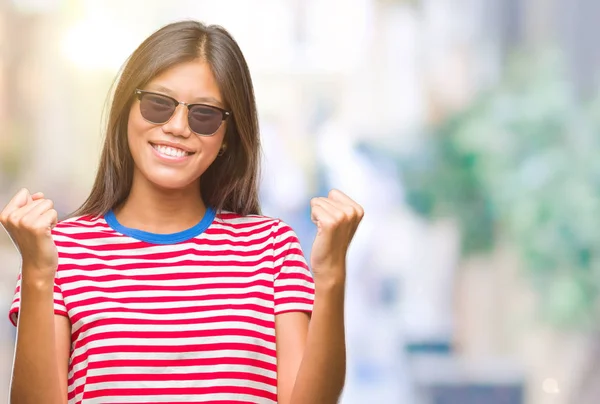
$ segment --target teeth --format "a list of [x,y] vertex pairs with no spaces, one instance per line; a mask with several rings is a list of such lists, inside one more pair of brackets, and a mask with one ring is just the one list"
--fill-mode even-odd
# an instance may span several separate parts
[[188,154],[186,151],[179,149],[167,146],[161,145],[153,145],[154,148],[160,153],[167,156],[174,157],[183,157],[187,155]]

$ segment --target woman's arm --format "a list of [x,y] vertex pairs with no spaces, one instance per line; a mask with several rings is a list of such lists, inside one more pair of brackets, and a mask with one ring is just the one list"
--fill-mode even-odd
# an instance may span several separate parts
[[[339,190],[332,190],[327,197],[311,199],[311,218],[317,226],[317,232],[311,253],[311,266],[314,274],[315,294],[311,320],[306,332],[305,319],[297,315],[276,319],[276,326],[278,359],[283,359],[278,363],[285,372],[278,380],[278,385],[284,389],[278,393],[281,404],[336,404],[345,383],[346,361],[344,318],[344,302],[346,271],[346,256],[349,245],[364,215],[363,208]],[[298,368],[290,394],[293,369]],[[303,357],[297,366],[299,356]]]
[[67,377],[70,348],[70,321],[63,317],[55,318],[55,276],[58,265],[58,252],[53,240],[51,230],[56,224],[58,215],[51,200],[45,199],[42,193],[30,194],[27,189],[21,189],[0,212],[0,223],[7,231],[22,257],[22,266],[18,304],[17,335],[10,396],[10,404],[65,404],[67,400]]
[[300,312],[279,314],[276,318],[276,324],[278,367],[278,400],[280,404],[324,404],[337,403],[345,382],[346,360],[344,322],[344,282],[332,283],[325,285],[318,285],[315,291],[314,307],[310,323],[308,314]]
[[10,404],[67,404],[67,383],[68,363],[70,354],[71,328],[69,318],[54,314],[54,282],[28,282],[25,278],[21,284],[21,297],[17,331],[16,347],[10,391]]

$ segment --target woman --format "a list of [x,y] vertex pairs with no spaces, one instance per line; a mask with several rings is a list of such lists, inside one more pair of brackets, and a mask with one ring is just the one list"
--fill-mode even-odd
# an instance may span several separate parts
[[308,269],[295,234],[286,223],[260,215],[257,191],[259,144],[257,117],[253,89],[247,65],[237,43],[223,28],[187,21],[167,25],[146,39],[127,61],[114,90],[100,166],[91,194],[74,216],[58,223],[51,200],[23,189],[3,209],[0,220],[22,254],[22,268],[10,317],[18,329],[11,392],[11,403],[184,403],[197,402],[232,403],[336,403],[346,378],[343,312],[346,250],[363,215],[362,207],[337,190],[311,201],[312,217],[318,228],[310,260],[312,273]]

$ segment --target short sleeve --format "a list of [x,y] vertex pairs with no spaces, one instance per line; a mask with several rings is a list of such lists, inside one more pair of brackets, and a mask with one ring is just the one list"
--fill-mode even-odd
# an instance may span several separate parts
[[[21,274],[19,274],[13,301],[10,308],[9,314],[9,318],[11,322],[14,326],[17,326],[17,321],[20,308],[21,294]],[[63,298],[62,292],[60,287],[55,280],[54,287],[54,313],[58,315],[68,316],[66,307]]]
[[288,225],[279,221],[275,227],[274,248],[274,288],[275,314],[281,314],[287,312],[312,312],[314,300],[314,280],[302,251],[300,243],[296,234]]

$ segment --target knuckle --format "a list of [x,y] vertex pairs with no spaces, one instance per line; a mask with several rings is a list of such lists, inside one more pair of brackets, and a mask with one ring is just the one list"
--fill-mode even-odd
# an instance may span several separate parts
[[20,221],[20,219],[16,211],[14,211],[10,213],[7,218],[7,222],[13,225],[14,226],[18,226]]
[[37,237],[43,236],[45,234],[46,230],[46,228],[42,227],[38,227],[32,230],[33,234]]
[[326,198],[320,197],[316,197],[311,200],[311,206],[314,207],[318,207],[322,206]]
[[337,214],[332,218],[331,223],[331,224],[333,227],[337,227],[343,224],[344,222],[344,216],[339,214]]
[[38,224],[40,223],[32,223],[29,227],[29,229],[32,233],[37,234],[39,233],[42,227]]
[[335,226],[335,222],[329,219],[325,219],[320,221],[322,227],[329,230],[329,229],[333,229]]
[[31,230],[35,228],[35,222],[28,216],[24,216],[24,217],[20,219],[19,227],[29,230]]
[[346,218],[346,214],[344,211],[340,210],[336,210],[333,215],[335,220],[335,222],[343,222]]

